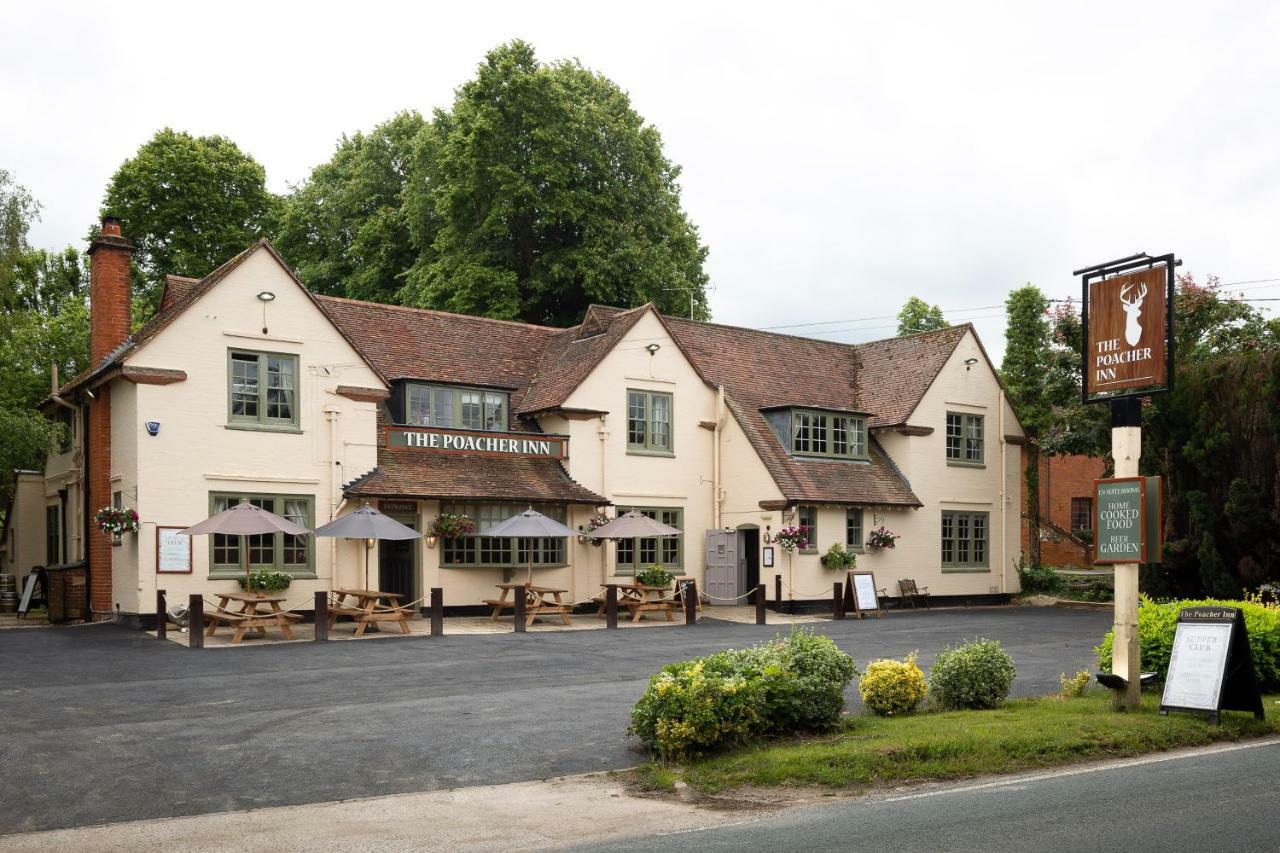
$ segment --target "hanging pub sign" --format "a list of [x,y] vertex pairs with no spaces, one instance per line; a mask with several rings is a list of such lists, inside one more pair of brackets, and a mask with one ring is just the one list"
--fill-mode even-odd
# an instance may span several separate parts
[[1161,477],[1126,477],[1095,480],[1093,529],[1095,548],[1094,564],[1141,563],[1162,563],[1161,506]]
[[1077,271],[1082,276],[1082,321],[1083,325],[1082,390],[1084,402],[1097,402],[1123,397],[1144,396],[1170,390],[1173,374],[1171,329],[1176,260],[1173,255],[1155,257],[1144,254]]
[[1181,609],[1177,623],[1160,709],[1162,716],[1171,710],[1205,714],[1216,724],[1223,709],[1251,712],[1259,719],[1264,718],[1264,710],[1242,611],[1238,608],[1214,606],[1195,606]]
[[526,457],[561,459],[567,458],[568,436],[536,433],[507,433],[470,431],[422,427],[392,426],[386,428],[386,448],[391,449],[405,449],[497,457],[519,458]]

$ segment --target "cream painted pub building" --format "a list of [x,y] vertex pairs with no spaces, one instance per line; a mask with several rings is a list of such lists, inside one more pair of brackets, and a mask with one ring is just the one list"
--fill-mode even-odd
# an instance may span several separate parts
[[[579,602],[655,563],[692,578],[716,600],[734,599],[781,574],[785,599],[828,599],[839,574],[823,568],[819,556],[834,543],[843,543],[892,595],[903,577],[940,595],[976,600],[1017,592],[1021,430],[974,330],[968,325],[856,346],[660,316],[651,305],[625,310],[593,305],[575,328],[554,328],[313,295],[267,242],[259,242],[200,280],[170,277],[157,316],[129,332],[129,244],[111,219],[92,248],[92,368],[51,395],[45,410],[68,426],[66,444],[48,459],[41,489],[28,486],[17,501],[43,500],[44,507],[12,516],[45,529],[23,532],[65,561],[87,560],[94,616],[131,620],[152,612],[157,587],[174,597],[236,589],[242,547],[234,537],[194,537],[188,558],[174,557],[174,532],[238,501],[251,501],[312,528],[368,503],[425,533],[442,513],[468,515],[483,529],[531,506],[574,527],[634,508],[684,530],[682,537],[593,544],[581,538],[522,542],[478,536],[381,543],[275,535],[248,541],[248,562],[292,574],[289,602],[303,602],[317,589],[363,587],[366,555],[370,585],[416,600],[438,585],[448,607],[476,606],[532,560],[536,583],[565,589]],[[114,503],[138,511],[142,529],[113,541],[92,523],[93,510]],[[809,527],[810,548],[789,555],[771,541],[783,526]],[[866,548],[867,536],[881,526],[900,537],[892,550]]]

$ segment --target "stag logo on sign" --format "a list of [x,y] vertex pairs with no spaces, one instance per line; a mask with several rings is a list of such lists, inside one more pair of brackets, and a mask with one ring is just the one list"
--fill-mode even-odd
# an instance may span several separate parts
[[1145,283],[1139,285],[1135,295],[1134,290],[1134,284],[1129,283],[1122,286],[1119,293],[1119,297],[1126,315],[1125,339],[1130,347],[1135,347],[1139,344],[1142,334],[1142,326],[1139,318],[1142,312],[1142,306],[1149,289]]

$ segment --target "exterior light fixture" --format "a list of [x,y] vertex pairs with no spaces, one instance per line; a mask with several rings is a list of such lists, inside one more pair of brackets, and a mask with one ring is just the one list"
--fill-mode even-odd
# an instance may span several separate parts
[[270,302],[275,300],[276,296],[272,291],[261,291],[256,296],[257,299],[263,302]]
[[376,541],[374,538],[368,538],[365,540],[366,548],[371,549],[375,547]]
[[655,343],[651,343],[645,347],[645,348],[651,356],[655,355],[661,348],[660,344]]
[[972,366],[978,362],[978,359],[975,357],[972,357],[965,359],[964,363],[966,366],[966,371],[970,370]]
[[426,543],[429,548],[435,548],[439,537],[433,534],[426,537]]
[[765,544],[772,544],[771,529],[771,525],[765,525],[765,532],[763,540]]

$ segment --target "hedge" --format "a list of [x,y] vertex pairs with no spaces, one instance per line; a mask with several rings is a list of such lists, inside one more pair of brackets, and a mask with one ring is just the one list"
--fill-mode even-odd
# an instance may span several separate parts
[[[1138,630],[1142,670],[1156,672],[1158,680],[1163,681],[1167,673],[1178,616],[1182,608],[1197,606],[1216,606],[1240,608],[1243,612],[1255,668],[1262,690],[1280,689],[1280,607],[1251,602],[1213,599],[1173,601],[1159,604],[1143,597],[1139,607]],[[1101,671],[1111,671],[1113,632],[1108,632],[1099,646],[1095,647]]]

